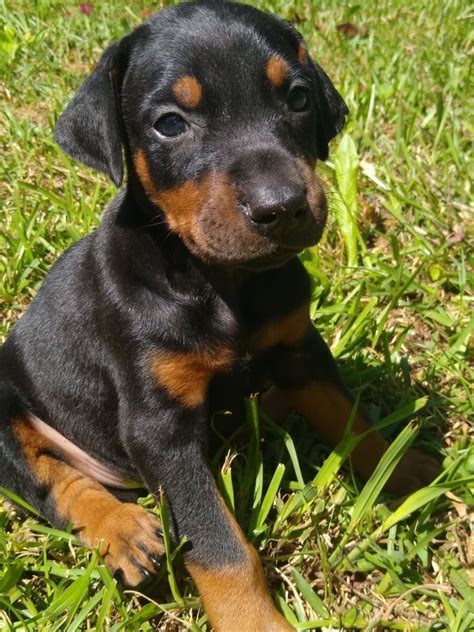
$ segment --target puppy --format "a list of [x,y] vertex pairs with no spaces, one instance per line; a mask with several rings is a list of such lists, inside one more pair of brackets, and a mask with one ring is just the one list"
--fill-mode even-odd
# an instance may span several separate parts
[[[160,525],[146,509],[124,500],[135,484],[166,495],[175,539],[188,538],[185,562],[197,586],[211,624],[219,631],[279,631],[292,629],[272,603],[257,555],[219,495],[206,462],[207,421],[211,412],[270,382],[281,400],[307,418],[332,445],[340,440],[352,408],[331,354],[309,319],[310,282],[296,255],[319,241],[325,226],[328,205],[313,168],[328,156],[328,142],[341,130],[348,109],[325,73],[309,56],[303,38],[286,22],[245,5],[208,0],[166,8],[118,42],[111,43],[58,122],[56,140],[69,155],[106,174],[120,187],[126,172],[126,184],[106,211],[100,228],[68,250],[52,268],[38,294],[0,351],[0,483],[27,500],[55,525],[71,524],[84,544],[100,548],[106,564],[129,585],[137,585],[155,572],[164,550]],[[434,466],[429,458],[411,450],[390,481],[394,491],[416,488],[430,479]],[[375,431],[365,437],[351,455],[353,465],[362,478],[367,478],[388,446]],[[364,432],[371,426],[360,412],[354,420],[354,432]]]

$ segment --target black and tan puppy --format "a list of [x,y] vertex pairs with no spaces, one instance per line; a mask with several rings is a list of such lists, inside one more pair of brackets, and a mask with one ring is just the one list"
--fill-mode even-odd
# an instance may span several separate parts
[[[170,507],[174,537],[190,541],[184,560],[197,585],[212,626],[221,631],[271,631],[292,629],[272,604],[257,555],[220,498],[205,459],[207,423],[212,407],[240,398],[246,388],[254,392],[268,380],[288,404],[308,419],[334,445],[341,437],[352,407],[330,353],[308,318],[309,280],[296,254],[319,241],[326,222],[326,199],[314,172],[316,161],[328,157],[328,143],[342,127],[347,108],[324,71],[310,59],[301,36],[287,23],[242,4],[204,1],[167,8],[107,49],[58,122],[56,140],[71,156],[109,175],[118,187],[127,171],[126,185],[108,208],[100,228],[67,251],[52,268],[39,293],[0,351],[0,483],[19,494],[56,525],[71,523],[84,544],[101,545],[105,562],[130,585],[136,585],[153,573],[163,549],[158,522],[144,508],[120,500],[131,479],[157,494],[162,488]],[[432,474],[431,460],[412,450],[390,481],[394,491],[421,486]],[[379,434],[371,432],[351,455],[356,472],[367,479],[387,446]],[[370,427],[360,414],[353,429],[359,433]]]

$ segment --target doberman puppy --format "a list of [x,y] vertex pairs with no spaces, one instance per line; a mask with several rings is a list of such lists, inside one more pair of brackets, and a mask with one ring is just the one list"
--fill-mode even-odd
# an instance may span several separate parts
[[[326,74],[310,57],[302,37],[288,23],[242,4],[204,0],[167,8],[108,47],[59,120],[55,139],[69,155],[105,173],[120,187],[126,170],[127,183],[107,209],[99,229],[70,248],[54,265],[39,292],[0,350],[0,483],[26,499],[56,526],[71,523],[81,540],[92,547],[100,544],[105,563],[129,585],[137,585],[154,572],[164,549],[158,521],[142,507],[123,499],[130,481],[137,481],[155,495],[163,491],[170,509],[174,539],[188,538],[185,562],[199,590],[211,624],[219,631],[275,631],[292,629],[272,603],[257,555],[220,497],[206,461],[207,420],[212,411],[269,381],[286,404],[308,419],[332,445],[340,440],[352,408],[330,352],[309,319],[310,281],[296,254],[320,240],[328,211],[322,187],[314,173],[316,161],[328,158],[328,142],[342,129],[347,108]],[[433,475],[431,458],[410,450],[390,482],[390,489],[398,493],[424,484]],[[367,479],[388,445],[375,431],[367,435],[352,454],[354,469]],[[358,412],[353,426],[356,433],[368,430],[370,423]]]

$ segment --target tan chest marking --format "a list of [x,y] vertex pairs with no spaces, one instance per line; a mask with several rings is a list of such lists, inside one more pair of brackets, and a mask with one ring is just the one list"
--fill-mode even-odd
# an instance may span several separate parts
[[248,347],[251,352],[258,352],[265,351],[279,344],[291,345],[296,343],[303,339],[311,326],[309,315],[309,305],[305,303],[292,312],[286,315],[271,321],[267,323],[250,336]]
[[204,403],[210,381],[215,374],[230,367],[235,357],[235,352],[227,346],[204,351],[186,352],[161,352],[152,356],[150,360],[150,367],[151,373],[156,382],[165,389],[169,396],[178,401],[187,408],[195,408]]

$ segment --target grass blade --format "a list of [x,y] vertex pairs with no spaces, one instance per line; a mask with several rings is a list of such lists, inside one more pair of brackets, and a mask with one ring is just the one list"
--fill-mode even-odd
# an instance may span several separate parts
[[403,456],[414,440],[418,432],[418,428],[414,424],[410,424],[402,430],[398,436],[389,446],[372,475],[362,490],[354,506],[348,530],[350,533],[359,522],[363,520],[372,507],[375,501]]
[[361,240],[357,222],[359,213],[357,186],[358,157],[355,144],[351,136],[346,133],[342,138],[337,148],[334,163],[337,190],[332,201],[335,208],[335,215],[345,244],[347,256],[347,266],[357,266],[359,246]]
[[254,535],[263,529],[265,520],[267,517],[274,502],[276,496],[279,490],[282,479],[285,472],[285,466],[281,463],[277,466],[261,505],[256,522],[255,528],[253,529]]
[[292,569],[292,575],[295,583],[307,602],[318,616],[322,618],[330,618],[330,612],[321,599],[315,592],[301,574],[296,569]]

